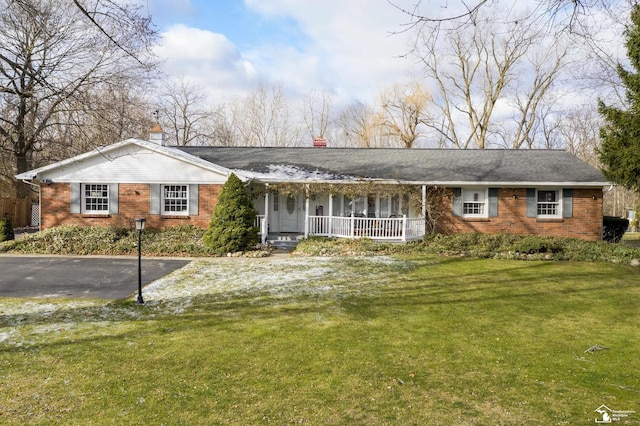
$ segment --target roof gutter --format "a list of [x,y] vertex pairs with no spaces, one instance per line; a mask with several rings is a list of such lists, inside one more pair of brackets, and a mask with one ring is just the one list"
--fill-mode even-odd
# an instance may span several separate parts
[[480,186],[518,188],[541,187],[574,187],[589,188],[606,187],[611,184],[607,182],[520,182],[478,181],[408,181],[385,179],[369,179],[365,178],[355,179],[315,180],[301,180],[291,179],[291,180],[272,178],[261,178],[247,178],[247,182],[266,183],[274,183],[331,184],[349,184],[372,183],[392,185],[422,185],[446,187],[461,187]]

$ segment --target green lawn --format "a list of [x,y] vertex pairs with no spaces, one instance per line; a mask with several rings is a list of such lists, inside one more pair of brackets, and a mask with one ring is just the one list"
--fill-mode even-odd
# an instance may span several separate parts
[[624,234],[622,239],[622,243],[632,247],[639,247],[640,249],[640,232],[628,232]]
[[[300,424],[323,425],[570,425],[593,424],[602,403],[612,409],[637,411],[616,424],[640,424],[640,268],[604,263],[418,258],[408,259],[378,258],[199,260],[146,289],[147,306],[136,306],[132,300],[107,304],[94,301],[80,301],[0,299],[0,424],[129,425]],[[584,352],[596,345],[607,349]]]

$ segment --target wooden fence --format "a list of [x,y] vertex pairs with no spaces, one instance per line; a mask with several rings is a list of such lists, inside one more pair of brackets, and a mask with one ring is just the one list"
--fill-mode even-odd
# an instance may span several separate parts
[[13,227],[16,228],[30,226],[32,223],[32,217],[31,213],[32,203],[31,199],[0,198],[0,218],[4,217],[6,213],[11,218]]

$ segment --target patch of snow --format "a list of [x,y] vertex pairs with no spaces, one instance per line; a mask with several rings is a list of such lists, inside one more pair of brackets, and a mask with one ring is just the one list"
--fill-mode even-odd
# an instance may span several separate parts
[[362,269],[378,266],[391,267],[401,267],[407,262],[387,257],[373,257],[356,258],[315,257],[293,258],[221,258],[196,260],[143,288],[144,307],[119,305],[101,301],[82,300],[24,301],[17,299],[0,300],[0,343],[21,346],[27,345],[68,332],[83,332],[95,334],[105,334],[116,333],[127,327],[136,327],[128,320],[166,313],[175,314],[183,312],[192,306],[196,297],[210,295],[226,300],[232,300],[237,297],[267,296],[276,302],[291,296],[309,296],[318,295],[339,297],[344,292],[376,291],[371,285],[371,281],[362,280]]
[[80,301],[76,300],[70,301],[62,301],[59,303],[45,303],[29,301],[25,302],[19,302],[14,299],[10,302],[4,303],[0,303],[0,314],[16,316],[21,315],[35,315],[48,316],[59,310],[66,310],[80,308],[90,306],[95,306],[97,302],[89,301]]
[[0,343],[2,343],[10,339],[16,332],[16,330],[14,329],[10,329],[12,330],[1,332],[0,333]]
[[227,299],[250,293],[266,293],[275,298],[280,298],[293,292],[299,292],[308,294],[318,291],[327,291],[327,286],[319,287],[313,284],[322,278],[333,277],[337,272],[330,259],[320,258],[304,258],[302,259],[229,259],[197,260],[146,287],[144,291],[144,301],[163,302],[170,306],[175,313],[183,312],[191,304],[194,297],[205,295],[218,295]]
[[318,181],[345,180],[359,180],[361,179],[353,176],[335,174],[318,170],[307,170],[295,165],[276,165],[272,164],[267,166],[268,172],[264,173],[242,170],[234,170],[235,173],[251,179],[258,179],[280,181],[287,181],[314,180]]

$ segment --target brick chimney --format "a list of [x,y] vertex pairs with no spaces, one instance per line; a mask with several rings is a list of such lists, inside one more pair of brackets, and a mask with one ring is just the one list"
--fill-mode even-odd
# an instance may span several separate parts
[[158,123],[155,123],[149,132],[149,141],[158,144],[162,146],[166,146],[167,144],[166,135],[161,127]]
[[316,137],[313,142],[313,147],[320,148],[325,148],[327,145],[326,141],[322,135],[321,135],[317,137]]

